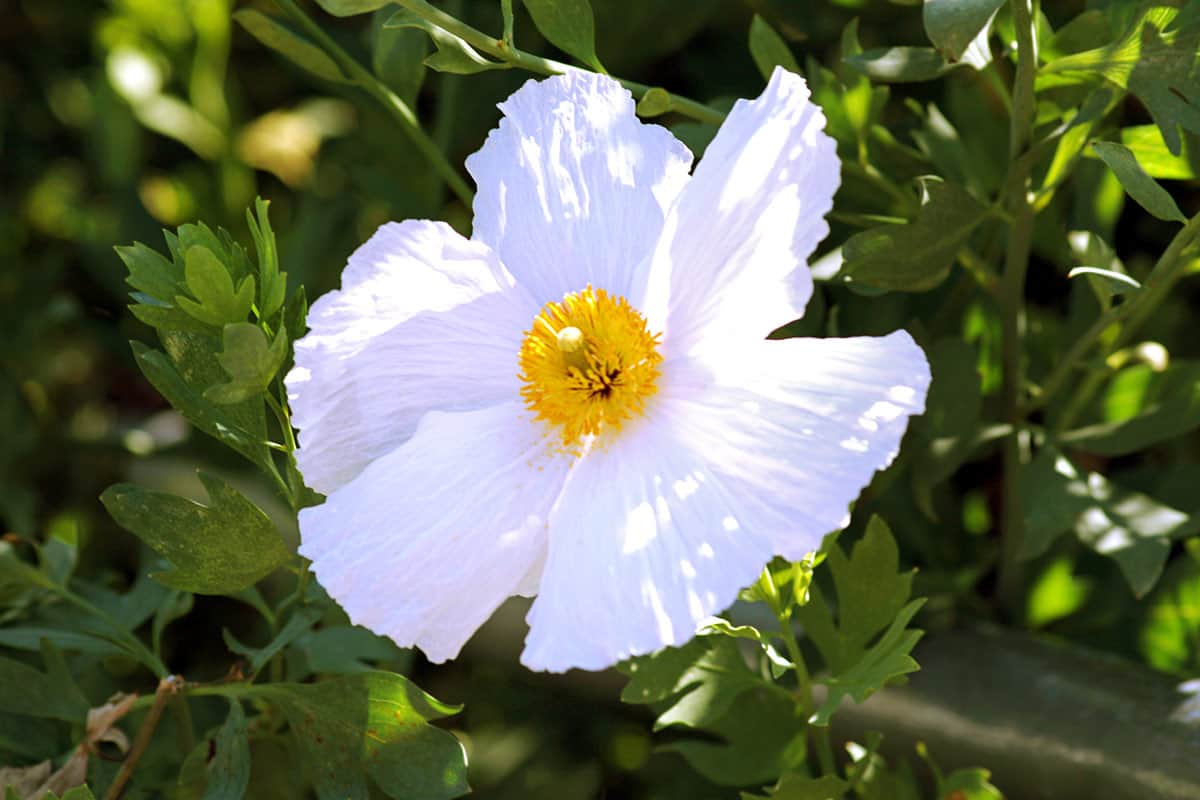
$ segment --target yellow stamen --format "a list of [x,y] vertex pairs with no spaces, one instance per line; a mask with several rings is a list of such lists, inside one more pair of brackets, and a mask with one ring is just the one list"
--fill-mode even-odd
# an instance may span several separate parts
[[643,414],[646,400],[655,393],[659,370],[658,335],[649,334],[644,317],[623,298],[589,286],[582,292],[567,294],[561,301],[548,303],[536,317],[521,346],[519,358],[522,397],[535,416],[558,429],[564,445],[573,446],[585,436],[616,432],[624,422]]

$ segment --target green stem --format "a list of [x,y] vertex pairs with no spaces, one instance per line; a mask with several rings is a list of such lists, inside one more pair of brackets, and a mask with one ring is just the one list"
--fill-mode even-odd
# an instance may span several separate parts
[[347,53],[315,23],[291,0],[275,0],[276,4],[311,38],[319,44],[339,65],[358,87],[375,97],[400,125],[420,152],[431,164],[462,203],[468,207],[472,205],[473,191],[429,136],[425,133],[412,109],[398,96]]
[[[569,64],[538,56],[518,49],[508,39],[497,39],[478,30],[422,0],[396,0],[399,4],[423,19],[460,38],[476,49],[512,66],[543,75],[553,75],[582,70]],[[671,109],[699,121],[719,126],[726,116],[721,112],[697,101],[670,93]],[[642,98],[651,87],[630,80],[616,79],[637,98]]]
[[1037,63],[1036,46],[1033,37],[1031,0],[1010,0],[1018,48],[1018,59],[1014,80],[1010,140],[1010,172],[1005,188],[1011,219],[1003,274],[1000,289],[1000,302],[1002,319],[1003,403],[1005,421],[1014,426],[1014,434],[1006,440],[1003,452],[1003,526],[1002,555],[998,577],[1000,598],[1012,612],[1017,606],[1022,582],[1019,557],[1024,533],[1020,472],[1024,458],[1019,435],[1024,421],[1022,398],[1024,382],[1022,351],[1025,281],[1032,244],[1033,209],[1027,196],[1032,160],[1024,157],[1032,135],[1034,103],[1034,81]]
[[[785,615],[779,615],[779,620],[782,637],[797,679],[800,709],[802,714],[806,719],[810,717],[815,709],[811,677],[790,621]],[[836,775],[836,767],[828,728],[810,723],[805,727],[812,739],[820,764],[822,775]]]

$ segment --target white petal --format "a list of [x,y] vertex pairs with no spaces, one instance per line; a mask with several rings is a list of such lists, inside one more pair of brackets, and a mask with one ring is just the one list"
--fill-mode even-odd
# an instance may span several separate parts
[[670,213],[652,260],[645,309],[653,329],[664,331],[664,347],[673,353],[687,353],[708,341],[763,339],[772,329],[800,317],[813,289],[806,261],[829,230],[824,219],[840,181],[835,142],[823,132],[825,120],[820,109],[811,103],[804,79],[778,68],[760,98],[735,104]]
[[738,502],[701,456],[682,440],[669,406],[659,403],[651,417],[603,449],[586,454],[573,470],[551,517],[549,551],[539,593],[528,616],[530,631],[521,661],[531,668],[561,672],[569,668],[600,669],[627,657],[689,640],[701,621],[731,604],[740,588],[752,582],[771,555],[769,539],[743,524],[736,512]]
[[512,279],[486,245],[463,238],[442,222],[409,221],[385,225],[352,255],[342,277],[342,289],[322,296],[311,308],[308,318],[310,333],[295,344],[296,366],[286,378],[294,424],[300,431],[299,467],[308,485],[329,494],[358,474],[371,461],[386,453],[411,436],[421,416],[430,409],[473,409],[518,397],[517,356],[522,338],[538,308],[528,296],[512,286]]
[[465,162],[479,188],[474,203],[474,238],[489,243],[516,277],[543,304],[591,285],[625,296],[629,294],[634,273],[654,246],[662,227],[665,210],[687,180],[692,154],[663,127],[638,122],[630,93],[612,79],[592,73],[574,72],[539,81],[531,80],[499,106],[505,115],[482,147]]
[[742,503],[741,514],[759,531],[772,537],[774,552],[794,560],[819,547],[824,535],[848,523],[848,508],[877,471],[891,463],[897,453],[909,416],[922,413],[931,374],[924,354],[905,331],[880,338],[798,339],[760,342],[728,352],[729,357],[710,364],[673,362],[664,366],[664,393],[687,409],[688,435],[711,461],[712,469]]
[[523,579],[543,556],[546,544],[546,518],[567,472],[566,458],[549,454],[542,425],[533,423],[518,402],[470,412],[429,412],[409,441],[369,465],[358,477],[328,496],[324,505],[300,511],[301,553],[313,561],[313,568],[322,585],[354,621],[405,646],[418,646],[435,663],[454,657],[468,638],[506,598],[516,593]]

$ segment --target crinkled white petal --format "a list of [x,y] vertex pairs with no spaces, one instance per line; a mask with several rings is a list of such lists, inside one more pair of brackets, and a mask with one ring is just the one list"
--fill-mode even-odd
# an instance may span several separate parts
[[821,110],[809,101],[809,92],[802,77],[777,68],[762,95],[753,101],[738,100],[699,163],[692,178],[669,213],[661,240],[654,251],[644,307],[653,329],[664,331],[664,346],[671,353],[687,353],[701,346],[761,339],[777,327],[801,316],[813,289],[806,261],[829,230],[824,219],[840,181],[835,142],[823,132],[825,121]]
[[701,621],[731,604],[740,588],[752,582],[772,553],[769,538],[741,517],[740,500],[717,475],[707,457],[692,446],[669,404],[656,404],[652,416],[603,447],[587,454],[574,468],[551,515],[549,548],[539,593],[528,616],[530,630],[521,662],[534,669],[561,671],[571,668],[600,669],[628,657],[690,640]]
[[628,297],[635,271],[652,250],[662,228],[665,211],[687,180],[692,157],[687,148],[662,127],[639,122],[630,93],[610,78],[591,73],[575,72],[538,81],[530,80],[500,106],[504,114],[498,128],[492,131],[482,149],[467,159],[466,166],[479,187],[474,202],[474,238],[489,244],[518,279],[543,304],[591,285]]
[[848,523],[848,508],[877,471],[893,462],[910,416],[922,413],[931,375],[924,354],[904,330],[879,338],[766,340],[743,348],[731,358],[708,363],[677,361],[664,365],[664,394],[681,407],[689,441],[711,460],[712,470],[740,502],[740,513],[773,542],[773,552],[794,560],[819,547],[824,535]]
[[421,416],[430,409],[475,409],[518,396],[517,355],[522,337],[539,306],[516,287],[493,252],[482,243],[465,239],[444,223],[416,220],[384,225],[350,257],[340,289],[318,299],[308,314],[309,334],[295,344],[295,366],[286,379],[294,425],[300,430],[297,461],[308,485],[328,495],[358,474],[365,466],[411,436]]
[[542,425],[533,423],[518,402],[467,412],[429,412],[409,441],[368,465],[357,477],[328,496],[325,504],[300,511],[301,553],[309,559],[322,586],[344,608],[351,620],[406,646],[419,646],[431,661],[440,662],[455,657],[470,636],[506,598],[516,593],[545,555],[548,511],[563,485],[568,463],[547,449]]

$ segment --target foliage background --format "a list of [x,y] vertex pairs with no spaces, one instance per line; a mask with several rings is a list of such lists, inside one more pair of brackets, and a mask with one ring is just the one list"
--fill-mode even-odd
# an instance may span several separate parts
[[[95,592],[128,592],[153,563],[150,552],[112,521],[96,499],[107,486],[123,480],[202,499],[197,466],[228,480],[286,525],[287,512],[269,486],[218,443],[190,429],[137,371],[127,341],[153,338],[129,313],[125,270],[111,246],[137,240],[161,249],[161,229],[201,218],[250,242],[243,214],[257,194],[268,198],[288,279],[315,297],[335,284],[347,254],[388,218],[441,217],[466,230],[470,216],[395,124],[369,97],[298,70],[236,27],[229,0],[16,0],[0,7],[0,489],[0,528],[15,546],[60,539],[79,542],[75,575]],[[1042,631],[1183,676],[1200,669],[1200,566],[1180,533],[1169,544],[1164,578],[1138,598],[1115,563],[1070,538],[1054,538],[1027,566],[1018,593],[997,599],[1002,477],[999,449],[985,444],[949,464],[933,444],[942,435],[969,437],[995,416],[1000,399],[1000,327],[984,266],[955,271],[928,291],[881,294],[825,283],[797,332],[881,333],[903,326],[918,331],[943,379],[926,419],[909,437],[906,460],[878,479],[856,511],[851,541],[872,511],[882,513],[898,535],[903,563],[919,567],[915,592],[930,597],[921,625],[932,630],[983,620]],[[432,695],[467,708],[446,722],[466,742],[475,790],[492,797],[727,797],[649,735],[649,711],[618,703],[619,675],[533,675],[516,665],[522,609],[510,606],[450,665],[435,667],[366,636],[353,641],[354,654],[408,674]],[[611,73],[720,105],[760,92],[763,81],[746,43],[756,13],[782,35],[811,79],[818,63],[859,96],[839,95],[827,114],[845,119],[871,90],[843,60],[845,28],[856,18],[863,48],[927,44],[918,8],[886,1],[694,0],[683,13],[675,0],[594,0],[598,52]],[[826,249],[884,217],[912,217],[918,175],[941,174],[983,197],[998,188],[1008,167],[1007,111],[993,80],[1011,81],[1008,62],[983,72],[958,70],[937,81],[894,85],[876,119],[892,135],[861,144],[871,155],[846,171]],[[1139,334],[1139,342],[1077,417],[1081,426],[1120,423],[1179,396],[1178,416],[1195,421],[1147,446],[1073,453],[1079,465],[1198,519],[1200,454],[1196,437],[1200,344],[1195,334],[1197,282],[1182,281]],[[1037,226],[1027,289],[1030,373],[1044,376],[1097,312],[1098,297],[1066,271],[1082,262],[1062,233],[1086,229],[1110,244],[1131,275],[1144,276],[1176,231],[1129,200],[1104,162],[1086,153]],[[403,55],[423,34],[381,28],[388,12],[338,21],[313,9],[323,28],[416,108],[428,132],[454,165],[477,148],[498,117],[494,106],[530,76],[517,70],[461,76],[416,69]],[[239,600],[195,596],[185,617],[162,632],[163,660],[192,680],[216,680],[235,665],[221,629],[246,643],[269,639],[263,620]],[[73,654],[71,670],[93,704],[117,689],[146,691],[145,678],[119,659]],[[1043,4],[1048,34],[1090,10],[1114,31],[1132,16],[1134,3],[1066,0]],[[1186,215],[1200,210],[1195,159],[1185,156],[1158,173]],[[33,736],[68,741],[67,731],[50,721],[31,732],[0,713],[0,763],[33,756],[16,746]],[[255,753],[255,797],[288,796],[282,754]],[[499,5],[488,0],[450,0],[441,6],[484,31],[501,29]],[[1097,133],[1120,141],[1119,129],[1151,124],[1144,105],[1126,97]],[[698,151],[712,130],[675,114],[661,120]],[[517,14],[517,39],[526,51],[553,54],[525,14]],[[0,632],[28,611],[14,591],[0,587]],[[201,729],[224,719],[222,703],[198,704]],[[976,245],[985,258],[1003,245],[984,231]],[[278,574],[262,587],[268,597],[291,589]],[[1186,133],[1185,153],[1199,154],[1196,133]],[[1064,89],[1063,109],[1083,102]]]

